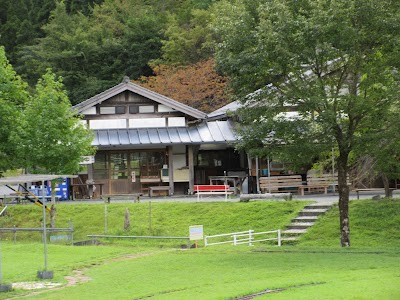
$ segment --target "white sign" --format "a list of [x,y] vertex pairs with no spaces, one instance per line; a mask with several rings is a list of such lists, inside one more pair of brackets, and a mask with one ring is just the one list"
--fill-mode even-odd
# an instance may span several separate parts
[[193,226],[189,226],[189,234],[190,240],[202,240],[203,238],[203,225],[195,225]]
[[96,161],[95,160],[94,156],[83,156],[81,159],[81,160],[80,164],[83,165],[92,164]]

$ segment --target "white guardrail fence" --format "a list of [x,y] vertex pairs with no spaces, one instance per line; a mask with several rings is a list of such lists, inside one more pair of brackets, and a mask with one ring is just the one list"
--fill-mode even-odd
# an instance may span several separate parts
[[[272,241],[276,240],[279,246],[281,246],[281,233],[280,229],[277,230],[261,232],[254,232],[254,230],[251,230],[239,232],[223,234],[213,235],[209,235],[204,237],[204,245],[207,246],[223,244],[231,244],[235,246],[242,244],[247,244],[252,247],[253,243],[267,241]],[[210,239],[218,240],[210,243]],[[270,236],[275,233],[277,237],[272,237]]]

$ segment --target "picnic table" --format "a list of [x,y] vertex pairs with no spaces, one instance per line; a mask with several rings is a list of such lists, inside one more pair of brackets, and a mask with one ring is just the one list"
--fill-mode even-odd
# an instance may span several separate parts
[[246,176],[240,175],[227,175],[223,176],[209,176],[210,185],[216,185],[221,184],[221,183],[225,185],[229,184],[229,185],[234,187],[234,195],[240,194],[242,190],[242,186]]

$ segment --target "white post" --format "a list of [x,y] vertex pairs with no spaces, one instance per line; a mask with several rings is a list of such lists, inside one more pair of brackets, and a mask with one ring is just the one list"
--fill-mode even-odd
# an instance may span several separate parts
[[252,243],[252,232],[254,232],[254,230],[249,230],[249,246],[253,246]]
[[280,248],[281,244],[281,233],[280,229],[277,230],[278,238],[278,245]]
[[236,246],[237,244],[237,239],[236,235],[233,235],[233,245]]
[[207,236],[205,236],[204,239],[204,244],[206,248],[208,245],[207,240]]

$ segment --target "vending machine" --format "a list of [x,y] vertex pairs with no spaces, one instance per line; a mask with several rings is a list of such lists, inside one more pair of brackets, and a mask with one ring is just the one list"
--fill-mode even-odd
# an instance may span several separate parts
[[[55,188],[56,192],[56,198],[60,200],[68,200],[69,198],[69,180],[71,180],[67,178],[63,178],[62,181],[62,182],[57,183]],[[48,196],[51,196],[51,184],[50,180],[47,184],[47,190]]]

